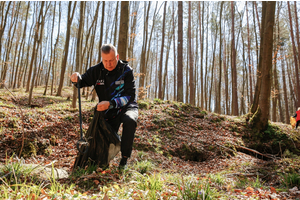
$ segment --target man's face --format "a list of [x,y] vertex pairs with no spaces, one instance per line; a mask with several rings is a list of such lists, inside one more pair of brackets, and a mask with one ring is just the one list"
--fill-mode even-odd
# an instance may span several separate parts
[[115,56],[115,52],[113,50],[109,50],[111,51],[107,54],[101,53],[102,59],[103,64],[105,69],[108,69],[106,70],[111,71],[115,69],[117,65],[119,59],[119,55]]

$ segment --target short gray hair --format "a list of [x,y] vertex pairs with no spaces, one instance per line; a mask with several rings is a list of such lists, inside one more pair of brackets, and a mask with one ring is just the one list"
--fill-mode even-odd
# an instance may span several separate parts
[[103,46],[102,44],[101,51],[101,52],[105,54],[109,54],[111,50],[115,52],[115,56],[117,56],[118,53],[116,47],[111,44],[104,44]]

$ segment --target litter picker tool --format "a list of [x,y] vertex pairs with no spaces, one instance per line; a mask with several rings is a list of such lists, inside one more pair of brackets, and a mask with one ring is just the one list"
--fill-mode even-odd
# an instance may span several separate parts
[[[78,142],[77,143],[77,148],[80,153],[80,154],[84,154],[87,153],[89,145],[90,144],[86,141],[87,140],[83,138],[82,125],[82,121],[81,108],[81,104],[80,87],[81,81],[82,79],[80,75],[78,75],[77,88],[78,86],[78,95],[79,111],[80,128],[80,138]],[[85,150],[83,151],[80,149],[84,149],[82,148],[85,147]]]

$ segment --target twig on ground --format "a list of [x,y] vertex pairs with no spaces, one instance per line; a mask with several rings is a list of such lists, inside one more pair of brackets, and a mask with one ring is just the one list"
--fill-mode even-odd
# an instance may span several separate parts
[[236,147],[244,149],[252,152],[260,155],[264,157],[271,158],[269,159],[274,159],[274,157],[264,154],[261,153],[253,149],[248,148],[243,146],[237,145],[235,145]]

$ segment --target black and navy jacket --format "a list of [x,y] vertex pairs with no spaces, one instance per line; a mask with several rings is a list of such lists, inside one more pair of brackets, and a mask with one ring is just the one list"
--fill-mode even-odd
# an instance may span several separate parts
[[134,77],[132,68],[129,66],[127,61],[119,60],[115,69],[111,71],[106,70],[101,62],[96,65],[89,68],[82,76],[82,80],[80,84],[80,87],[92,86],[93,84],[100,102],[103,101],[110,101],[113,108],[106,111],[105,119],[110,119],[114,118],[123,110],[130,108],[138,108],[137,104],[135,100],[136,94],[136,90]]

